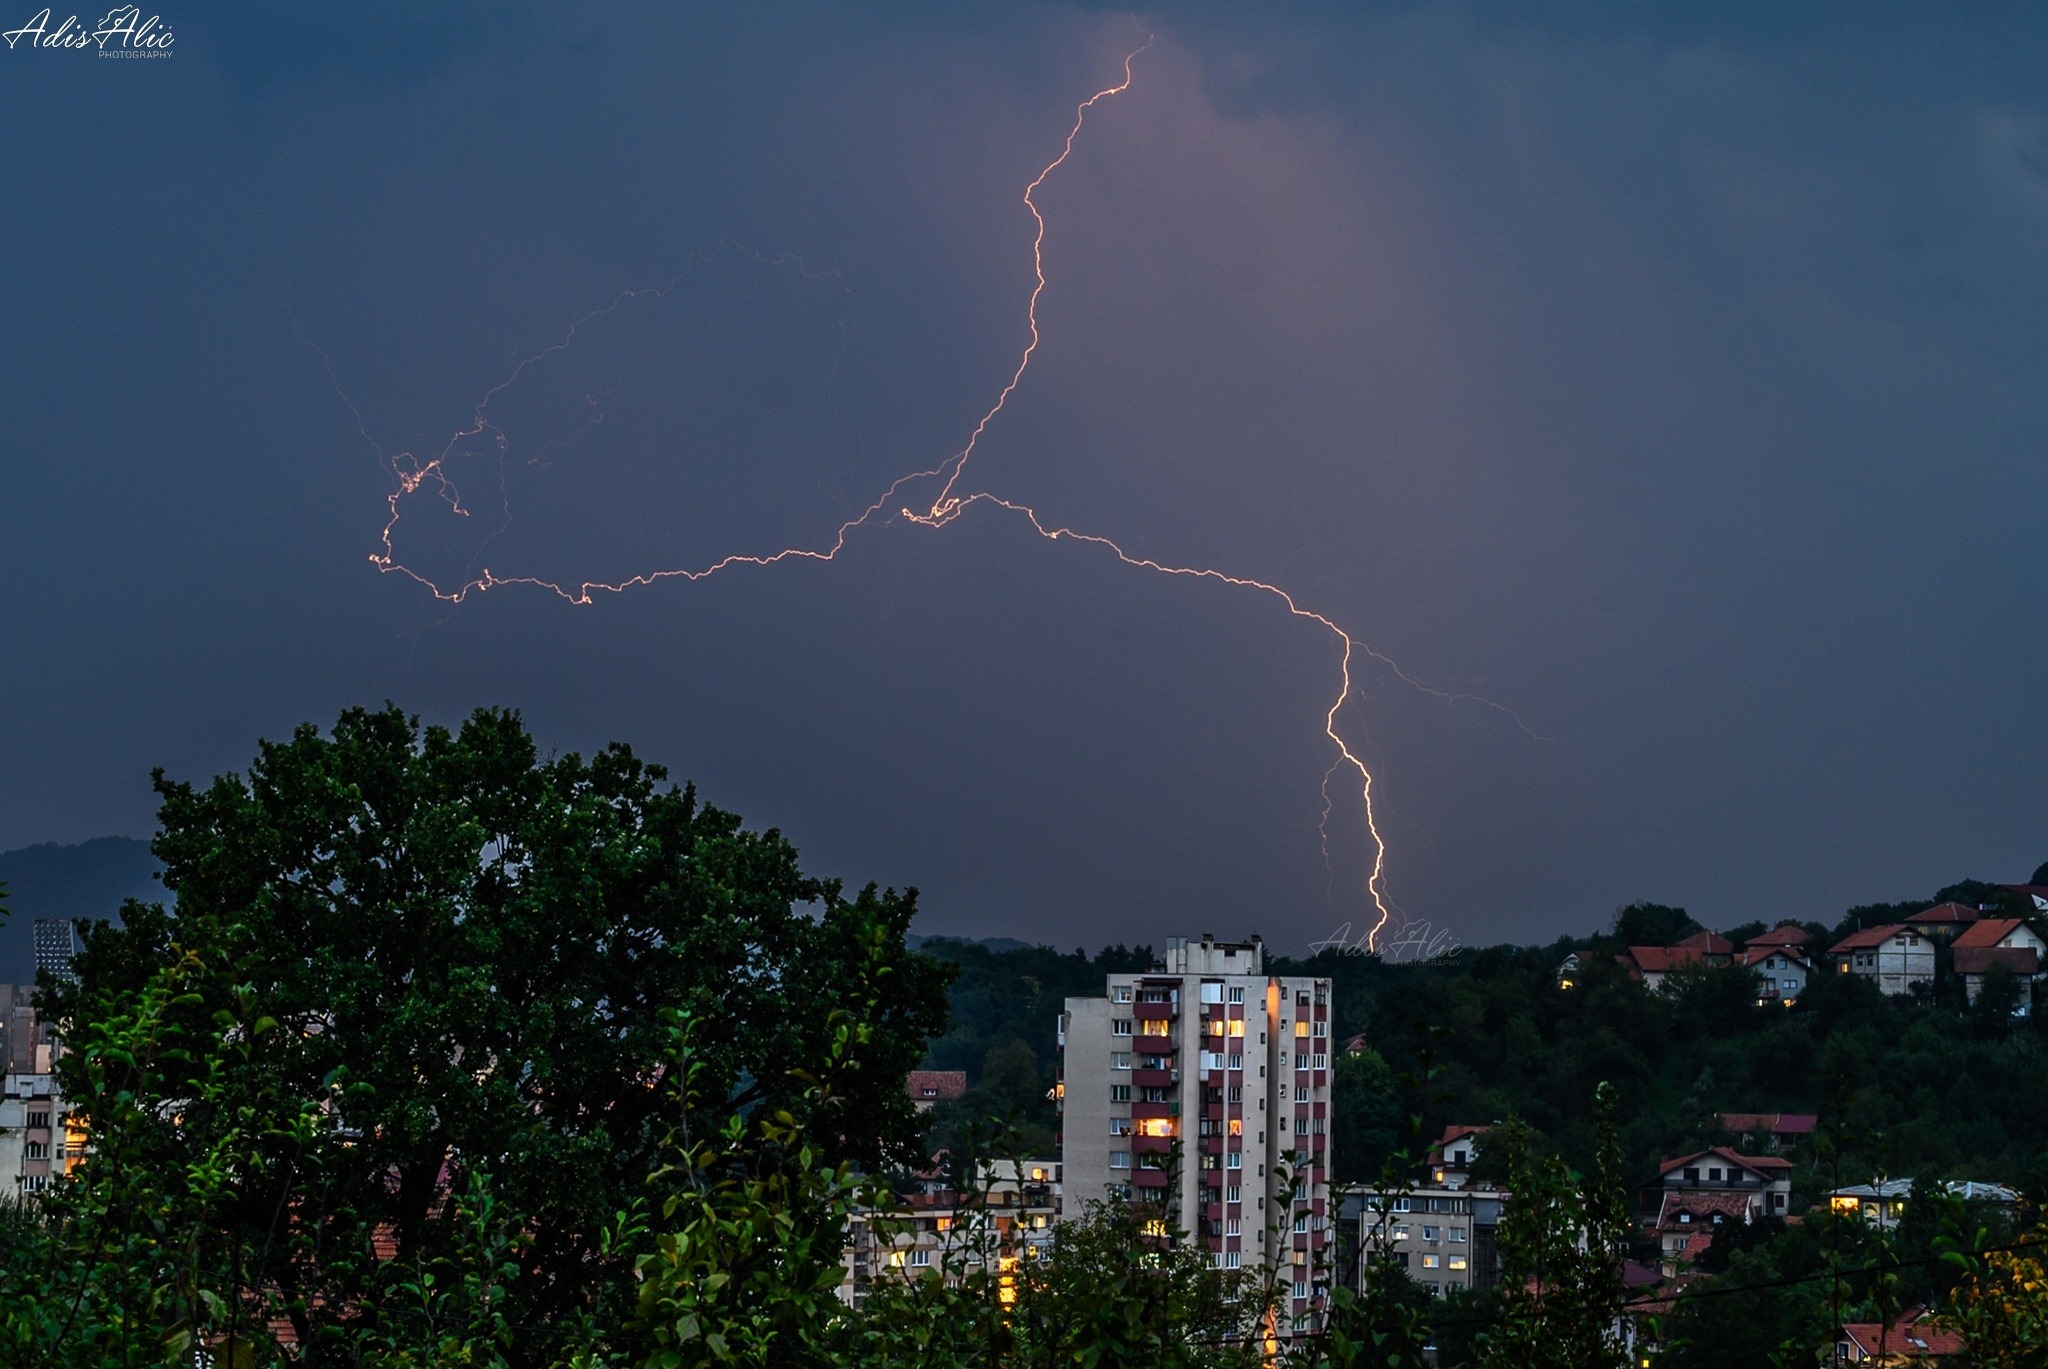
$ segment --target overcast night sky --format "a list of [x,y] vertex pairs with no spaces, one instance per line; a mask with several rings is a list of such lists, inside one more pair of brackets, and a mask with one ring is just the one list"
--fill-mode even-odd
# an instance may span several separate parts
[[538,590],[502,588],[452,607],[373,563],[398,451],[437,451],[512,370],[625,289],[644,288],[491,400],[509,455],[469,441],[450,460],[470,518],[426,492],[404,503],[394,547],[419,572],[605,580],[830,539],[895,478],[955,453],[1017,365],[1032,274],[1025,187],[1148,29],[1130,90],[1095,106],[1069,160],[1047,181],[1043,344],[964,480],[1147,557],[1276,582],[1433,686],[1514,709],[1439,701],[1367,662],[1339,727],[1376,770],[1392,897],[1468,944],[1589,930],[1635,898],[1682,904],[1712,926],[1919,895],[1960,877],[2023,881],[2048,851],[2048,13],[2035,6],[1502,4],[1220,5],[1141,13],[1063,6],[181,5],[163,0],[175,55],[151,62],[0,48],[0,442],[0,848],[152,830],[151,766],[193,779],[246,765],[258,738],[385,698],[447,723],[483,703],[517,707],[551,749],[625,741],[754,823],[787,830],[815,872],[922,889],[922,930],[1083,943],[1257,930],[1290,950],[1364,914],[1358,795],[1337,785],[1328,874],[1317,841],[1334,639],[1260,594],[1136,571],[983,507],[938,530],[877,518],[830,564],[788,563],[571,604]]

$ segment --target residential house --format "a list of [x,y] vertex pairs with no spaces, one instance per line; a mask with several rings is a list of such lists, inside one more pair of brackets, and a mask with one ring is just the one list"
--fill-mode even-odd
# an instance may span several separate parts
[[1773,1153],[1791,1149],[1806,1143],[1817,1128],[1818,1116],[1813,1114],[1757,1113],[1721,1113],[1719,1117],[1720,1126],[1725,1131],[1742,1138],[1759,1137],[1765,1149]]
[[1576,952],[1571,952],[1561,961],[1556,970],[1556,982],[1559,989],[1567,990],[1575,988],[1581,973],[1582,963],[1580,955]]
[[1813,939],[1813,933],[1796,922],[1785,922],[1770,930],[1746,941],[1745,946],[1752,949],[1762,947],[1787,949],[1795,951],[1804,951]]
[[2003,885],[2001,889],[2031,903],[2032,912],[2038,914],[2048,914],[2048,885]]
[[1799,998],[1811,974],[1811,963],[1803,952],[1793,948],[1752,945],[1737,954],[1735,963],[1754,972],[1757,977],[1757,994],[1759,1005],[1776,1004],[1789,1007]]
[[1742,1196],[1745,1219],[1766,1215],[1785,1216],[1789,1206],[1791,1161],[1777,1156],[1745,1156],[1725,1147],[1718,1146],[1661,1163],[1658,1188],[1660,1211],[1663,1197],[1673,1193],[1730,1193]]
[[1450,1187],[1432,1184],[1387,1195],[1365,1185],[1339,1188],[1339,1277],[1359,1288],[1366,1256],[1385,1245],[1414,1280],[1436,1297],[1461,1289],[1493,1287],[1498,1281],[1500,1265],[1494,1237],[1507,1196],[1492,1187]]
[[1470,1181],[1470,1171],[1476,1160],[1481,1138],[1490,1128],[1484,1125],[1453,1124],[1446,1127],[1442,1136],[1429,1147],[1428,1163],[1433,1181],[1454,1190],[1467,1186]]
[[[1840,1215],[1859,1215],[1882,1228],[1888,1229],[1898,1224],[1915,1189],[1915,1179],[1908,1177],[1847,1186],[1829,1192],[1824,1196],[1831,1210]],[[2011,1211],[2018,1205],[2019,1196],[2014,1190],[1998,1184],[1966,1180],[1941,1181],[1937,1186],[1942,1194]]]
[[1667,1189],[1663,1194],[1653,1230],[1658,1240],[1661,1272],[1665,1278],[1676,1277],[1699,1259],[1723,1227],[1748,1224],[1756,1215],[1752,1194],[1738,1191],[1701,1189]]
[[1890,924],[1856,932],[1833,945],[1827,952],[1839,973],[1854,974],[1870,980],[1886,995],[1898,995],[1931,992],[1936,976],[1936,955],[1933,940],[1905,924]]
[[1891,1229],[1899,1221],[1911,1196],[1914,1182],[1912,1178],[1896,1178],[1848,1186],[1829,1191],[1825,1197],[1831,1211],[1838,1215],[1858,1215],[1882,1229]]
[[906,1079],[906,1091],[920,1111],[929,1110],[938,1102],[956,1100],[964,1096],[968,1086],[966,1073],[962,1071],[942,1071],[916,1070],[909,1073]]
[[1950,901],[1927,908],[1908,917],[1904,924],[1933,939],[1946,942],[1951,941],[1983,916],[1977,908]]
[[1676,971],[1724,966],[1731,962],[1736,949],[1733,943],[1711,932],[1700,932],[1668,947],[1630,946],[1617,959],[1627,973],[1653,991],[1659,990],[1668,976]]
[[2048,943],[2023,920],[2011,918],[1983,918],[1956,937],[1953,949],[1953,969],[1963,979],[1967,1001],[1974,1005],[1982,991],[1987,976],[2001,969],[2021,981],[2024,990],[2014,1008],[2015,1016],[2025,1016],[2032,1010],[2032,985],[2044,979],[2043,962]]
[[1846,1364],[1929,1366],[1961,1362],[1966,1346],[1961,1334],[1935,1326],[1929,1309],[1911,1306],[1894,1323],[1849,1323],[1838,1327],[1834,1340],[1833,1361]]

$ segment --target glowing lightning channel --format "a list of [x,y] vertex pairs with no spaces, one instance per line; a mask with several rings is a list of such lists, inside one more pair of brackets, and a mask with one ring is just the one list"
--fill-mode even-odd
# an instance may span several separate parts
[[[575,605],[591,605],[598,593],[615,594],[669,580],[697,582],[737,566],[768,567],[794,560],[834,562],[853,532],[893,507],[903,520],[928,529],[943,528],[980,504],[1019,516],[1047,542],[1079,542],[1106,550],[1125,566],[1261,592],[1277,599],[1291,616],[1312,622],[1329,632],[1340,647],[1339,689],[1324,715],[1324,731],[1338,753],[1323,781],[1324,804],[1319,828],[1328,867],[1329,780],[1342,768],[1356,773],[1373,858],[1365,889],[1379,918],[1367,935],[1367,947],[1376,951],[1382,931],[1399,915],[1386,893],[1387,847],[1376,818],[1373,773],[1338,730],[1338,717],[1353,697],[1353,658],[1369,657],[1416,690],[1448,703],[1475,702],[1508,715],[1527,731],[1513,711],[1480,696],[1440,690],[1406,673],[1399,665],[1274,584],[1205,567],[1172,565],[1132,554],[1110,538],[1048,523],[1034,508],[983,490],[962,495],[954,492],[982,437],[1019,387],[1042,340],[1036,311],[1048,284],[1043,253],[1047,225],[1035,194],[1071,154],[1091,108],[1131,88],[1135,60],[1154,44],[1151,34],[1124,58],[1122,79],[1082,100],[1059,154],[1033,177],[1022,197],[1036,224],[1032,247],[1034,282],[1027,308],[1029,339],[1012,374],[959,451],[933,467],[899,476],[874,500],[837,527],[828,547],[791,546],[769,553],[732,553],[699,568],[656,569],[615,582],[560,582],[537,576],[502,576],[485,567],[450,588],[398,560],[393,543],[404,502],[430,485],[457,515],[469,516],[447,466],[460,445],[486,436],[497,450],[501,470],[510,444],[489,415],[490,403],[532,368],[573,344],[582,328],[637,298],[665,296],[683,277],[660,287],[627,290],[578,319],[558,341],[523,361],[481,398],[470,423],[425,461],[407,452],[385,453],[365,427],[360,410],[341,387],[326,353],[299,334],[320,356],[331,384],[355,417],[357,433],[373,446],[395,480],[377,550],[368,557],[381,573],[397,573],[412,579],[438,600],[454,605],[493,588],[521,586],[546,590]],[[904,487],[943,477],[943,485],[925,512],[898,503]],[[796,258],[751,256],[769,266],[795,265],[807,280],[818,278]]]

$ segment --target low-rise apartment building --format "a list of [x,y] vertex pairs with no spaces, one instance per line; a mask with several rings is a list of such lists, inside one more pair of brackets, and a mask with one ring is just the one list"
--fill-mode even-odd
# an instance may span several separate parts
[[980,1168],[971,1191],[946,1186],[935,1180],[887,1209],[860,1213],[852,1223],[844,1256],[840,1297],[856,1305],[878,1281],[936,1276],[955,1282],[972,1271],[993,1268],[998,1277],[1044,1258],[1054,1238],[1061,1202],[1060,1163],[1054,1159],[987,1161]]
[[1935,983],[1937,960],[1934,943],[1930,938],[1906,924],[1891,924],[1856,932],[1836,943],[1827,952],[1838,973],[1853,974],[1870,980],[1885,994],[1896,995],[1931,992]]
[[1410,1276],[1436,1297],[1464,1289],[1492,1287],[1498,1283],[1500,1266],[1495,1237],[1506,1195],[1488,1186],[1450,1186],[1433,1183],[1407,1191],[1387,1193],[1365,1186],[1347,1186],[1339,1192],[1339,1277],[1354,1288],[1361,1288],[1367,1258],[1384,1244]]

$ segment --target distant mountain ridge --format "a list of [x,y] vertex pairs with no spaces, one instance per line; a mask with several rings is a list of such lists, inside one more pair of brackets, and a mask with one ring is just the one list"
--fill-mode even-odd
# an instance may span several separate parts
[[39,918],[108,918],[117,914],[124,899],[163,900],[165,891],[155,878],[161,867],[144,840],[110,835],[71,845],[47,843],[0,853],[0,883],[5,885],[4,922],[0,922],[0,982],[33,983],[34,976],[32,923]]

